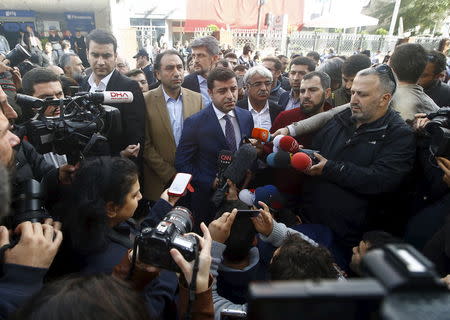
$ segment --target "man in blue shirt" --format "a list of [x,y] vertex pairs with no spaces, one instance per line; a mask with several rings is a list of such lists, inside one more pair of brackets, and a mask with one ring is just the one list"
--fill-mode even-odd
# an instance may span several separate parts
[[207,81],[208,75],[215,66],[219,58],[220,49],[218,40],[211,36],[196,39],[191,43],[192,53],[192,57],[194,65],[194,70],[195,72],[185,77],[182,87],[201,93],[204,106],[206,106],[212,101],[208,93]]
[[202,99],[200,94],[181,87],[184,76],[184,63],[178,51],[168,50],[160,54],[156,57],[154,67],[156,76],[161,83],[159,87],[146,93],[144,97],[145,99],[147,112],[145,142],[143,157],[144,157],[144,195],[148,200],[156,201],[160,196],[164,189],[164,187],[176,173],[174,165],[176,147],[178,146],[183,126],[184,119],[194,114],[202,109]]

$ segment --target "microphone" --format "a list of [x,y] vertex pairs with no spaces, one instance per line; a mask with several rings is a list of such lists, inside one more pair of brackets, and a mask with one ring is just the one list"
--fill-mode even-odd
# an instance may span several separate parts
[[300,147],[298,143],[293,137],[289,136],[285,136],[281,138],[279,142],[279,148],[284,151],[292,153],[295,153],[299,151]]
[[272,140],[269,130],[262,128],[253,128],[252,130],[251,137],[260,141],[264,143],[264,142],[268,142]]
[[296,169],[297,170],[304,172],[304,171],[309,170],[312,165],[312,161],[311,159],[306,153],[298,152],[299,153],[295,153],[292,157],[291,162],[292,167]]
[[315,157],[314,153],[319,151],[307,149],[300,149],[300,151],[292,156],[291,162],[291,166],[297,170],[304,172],[304,171],[309,170],[312,165],[318,163],[318,159]]
[[239,193],[239,198],[242,202],[251,207],[254,203],[255,197],[254,189],[252,193],[252,191],[248,189],[242,189]]
[[278,148],[279,148],[280,142],[280,140],[285,136],[283,135],[280,135],[276,136],[273,140],[273,145]]
[[226,181],[223,176],[224,172],[232,162],[233,158],[233,152],[229,150],[221,150],[218,157],[217,161],[218,171],[217,176],[219,180],[219,185],[223,185]]
[[133,102],[134,96],[133,98],[133,93],[129,91],[102,91],[104,92],[100,92],[90,93],[90,95],[96,102],[108,104],[109,103],[129,103]]
[[281,196],[277,188],[273,185],[264,185],[266,186],[259,187],[255,190],[254,197],[253,205],[254,205],[259,208],[263,208],[257,203],[260,201],[265,203],[268,207],[276,209],[281,209],[279,208],[283,207]]
[[269,154],[266,159],[267,164],[272,167],[277,168],[288,168],[290,165],[291,160],[291,156],[289,152],[283,151],[281,150],[277,152]]
[[251,168],[253,164],[257,157],[257,153],[255,148],[249,144],[244,144],[237,150],[231,163],[225,170],[223,174],[224,183],[222,187],[218,188],[213,195],[211,200],[217,208],[219,207],[223,200],[225,196],[228,186],[226,182],[227,179],[231,180],[236,185],[240,184],[247,174],[247,170]]

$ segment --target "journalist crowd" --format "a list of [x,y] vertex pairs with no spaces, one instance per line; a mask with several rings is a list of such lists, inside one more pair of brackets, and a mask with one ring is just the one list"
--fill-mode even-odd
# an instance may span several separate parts
[[0,35],[0,256],[0,319],[221,319],[221,314],[247,311],[249,286],[253,282],[333,279],[339,281],[362,277],[361,260],[369,251],[391,244],[408,243],[432,261],[443,282],[450,282],[450,219],[450,84],[450,39],[442,39],[437,50],[428,50],[416,43],[401,43],[386,55],[365,50],[346,56],[333,53],[303,52],[288,55],[262,56],[250,43],[238,51],[208,35],[169,49],[167,43],[151,52],[141,48],[131,62],[118,55],[118,42],[111,32],[94,28],[89,34],[62,35],[53,29],[43,42],[30,26],[12,50]]

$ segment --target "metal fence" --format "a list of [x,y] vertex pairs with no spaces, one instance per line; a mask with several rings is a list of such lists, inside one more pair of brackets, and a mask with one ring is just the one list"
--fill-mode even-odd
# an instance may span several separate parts
[[[262,31],[260,37],[260,50],[274,54],[287,54],[288,56],[294,53],[305,53],[309,51],[315,51],[322,53],[327,49],[332,48],[336,54],[345,55],[349,55],[359,50],[369,50],[374,53],[380,50],[383,54],[393,50],[398,39],[398,36],[386,36],[362,34],[352,34],[334,33],[312,32],[303,31],[290,33],[287,38],[286,47],[281,48],[282,39],[282,35],[277,33]],[[256,44],[256,30],[240,30],[236,29],[227,32],[231,33],[232,45],[236,52],[240,52],[242,47],[247,43]],[[426,49],[436,49],[441,38],[421,37],[415,37],[410,40],[421,45]],[[211,34],[207,28],[196,29],[195,37],[200,37]]]

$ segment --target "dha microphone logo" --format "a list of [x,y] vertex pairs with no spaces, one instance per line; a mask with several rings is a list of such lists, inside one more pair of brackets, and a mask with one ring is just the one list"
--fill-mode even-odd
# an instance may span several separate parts
[[125,93],[115,92],[111,92],[111,98],[129,98],[128,94],[124,92]]

